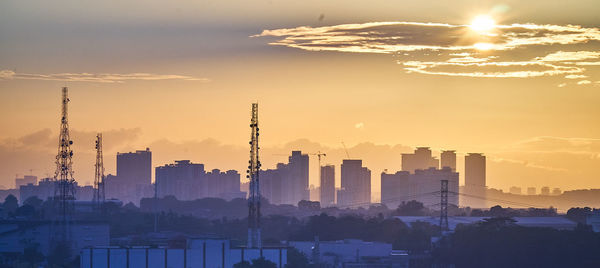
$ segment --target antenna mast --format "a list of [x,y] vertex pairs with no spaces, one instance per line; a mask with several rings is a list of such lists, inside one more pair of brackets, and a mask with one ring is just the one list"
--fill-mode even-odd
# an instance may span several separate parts
[[251,130],[250,153],[250,158],[246,177],[250,179],[249,186],[249,190],[250,192],[248,200],[249,213],[248,218],[248,248],[262,248],[260,222],[260,200],[261,198],[259,186],[259,172],[261,165],[259,159],[259,145],[258,108],[258,103],[253,103],[252,106]]
[[104,172],[105,171],[103,163],[102,138],[102,133],[98,133],[96,137],[95,147],[96,149],[95,177],[94,182],[94,195],[93,199],[97,209],[101,208],[105,201],[105,197]]
[[75,197],[75,181],[73,177],[72,161],[73,153],[71,146],[73,142],[70,138],[68,120],[68,102],[70,101],[68,97],[68,87],[62,87],[62,102],[61,123],[59,139],[58,153],[56,157],[56,169],[54,177],[55,187],[54,199],[58,206],[58,213],[62,227],[59,234],[62,241],[67,241],[69,238],[68,226],[73,208]]

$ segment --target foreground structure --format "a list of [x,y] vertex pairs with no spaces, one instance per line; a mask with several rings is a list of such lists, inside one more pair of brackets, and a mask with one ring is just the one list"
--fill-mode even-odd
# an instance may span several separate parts
[[235,264],[245,261],[251,262],[262,257],[276,264],[278,268],[283,268],[287,263],[287,247],[268,247],[256,248],[236,247],[232,246],[230,240],[220,239],[188,239],[186,248],[166,248],[132,247],[125,248],[113,247],[100,247],[88,248],[81,251],[80,258],[80,268],[134,267],[171,268],[211,268],[215,267],[232,268]]

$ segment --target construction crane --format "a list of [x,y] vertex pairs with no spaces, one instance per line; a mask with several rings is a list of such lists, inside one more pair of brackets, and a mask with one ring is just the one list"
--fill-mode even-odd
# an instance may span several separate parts
[[348,159],[350,158],[347,148],[344,142],[342,140],[341,144],[342,144],[345,151],[346,155]]
[[319,151],[316,153],[310,153],[310,155],[316,155],[318,158],[319,169],[321,166],[321,157],[325,157],[326,155],[326,153],[323,153]]

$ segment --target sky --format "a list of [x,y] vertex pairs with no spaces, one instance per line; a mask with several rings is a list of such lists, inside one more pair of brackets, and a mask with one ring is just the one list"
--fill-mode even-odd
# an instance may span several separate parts
[[[458,152],[460,173],[465,153],[480,152],[488,157],[488,186],[506,190],[511,186],[527,187],[600,188],[600,18],[600,6],[594,0],[570,1],[342,1],[338,0],[320,1],[104,1],[0,1],[0,187],[13,187],[16,174],[53,175],[59,125],[60,87],[70,87],[69,121],[74,142],[74,171],[79,184],[89,184],[93,181],[94,137],[98,131],[104,134],[106,173],[115,172],[115,153],[151,148],[154,167],[184,158],[206,164],[207,168],[243,170],[247,162],[251,102],[259,102],[263,167],[272,168],[294,149],[328,153],[323,162],[336,164],[339,186],[339,163],[347,157],[341,142],[347,145],[349,157],[362,159],[372,171],[373,192],[378,192],[380,172],[400,170],[400,154],[412,151],[415,146],[430,146],[436,154],[448,148]],[[318,185],[316,156],[311,156],[311,184]]]

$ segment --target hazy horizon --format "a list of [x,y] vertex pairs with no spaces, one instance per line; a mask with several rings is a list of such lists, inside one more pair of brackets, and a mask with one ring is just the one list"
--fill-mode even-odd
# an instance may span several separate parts
[[[345,154],[341,141],[347,145],[352,158],[362,159],[372,171],[373,192],[379,192],[380,172],[401,170],[400,155],[418,146],[431,147],[439,158],[439,150],[457,150],[459,170],[462,174],[464,153],[484,153],[488,158],[487,186],[506,190],[511,186],[559,187],[563,190],[600,187],[600,21],[600,5],[591,0],[571,2],[523,1],[456,1],[450,4],[433,1],[370,1],[368,6],[361,1],[183,1],[150,1],[143,5],[122,1],[89,2],[61,1],[5,1],[0,4],[0,127],[0,186],[13,187],[15,175],[33,174],[42,177],[53,174],[59,124],[60,88],[68,85],[70,97],[69,117],[73,140],[75,179],[83,185],[93,182],[95,133],[104,132],[106,174],[115,172],[115,153],[150,148],[153,152],[153,167],[184,159],[206,164],[206,169],[235,169],[244,174],[248,156],[250,103],[259,102],[263,168],[272,168],[294,149],[309,153],[327,152],[324,162],[334,164],[339,186],[339,166]],[[318,185],[315,157],[311,156],[310,184]],[[484,15],[493,20],[492,30],[486,29],[485,21],[474,26],[473,19]]]

